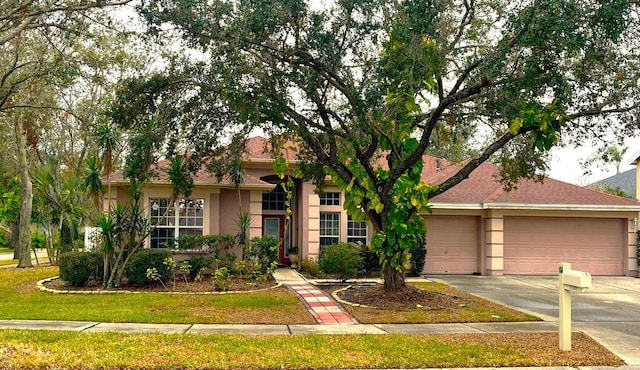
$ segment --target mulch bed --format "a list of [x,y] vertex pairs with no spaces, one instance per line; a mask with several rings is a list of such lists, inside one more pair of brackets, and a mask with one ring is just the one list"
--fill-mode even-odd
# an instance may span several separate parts
[[[119,291],[162,292],[192,292],[196,293],[209,292],[214,292],[215,290],[210,280],[206,278],[197,282],[187,282],[176,280],[175,287],[172,281],[165,283],[166,288],[159,284],[144,286],[138,286],[125,284],[112,290]],[[270,288],[278,285],[274,280],[262,281],[257,281],[246,279],[242,279],[237,277],[232,279],[229,289],[226,291],[252,291]],[[44,284],[47,288],[59,290],[74,291],[94,291],[103,290],[100,284],[90,284],[84,287],[72,287],[60,279],[56,279]]]
[[367,306],[373,308],[399,310],[437,310],[464,307],[470,303],[467,299],[458,296],[424,290],[408,285],[402,290],[395,292],[385,292],[381,285],[356,285],[337,293],[338,297],[348,302]]

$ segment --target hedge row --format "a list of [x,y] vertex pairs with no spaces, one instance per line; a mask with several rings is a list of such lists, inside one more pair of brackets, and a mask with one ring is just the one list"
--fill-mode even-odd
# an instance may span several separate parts
[[[90,283],[101,283],[103,278],[104,264],[102,253],[97,252],[65,252],[60,255],[59,260],[60,278],[64,281],[68,282],[71,286],[78,287],[86,286]],[[156,268],[162,279],[167,281],[172,275],[171,267],[164,265],[165,258],[172,258],[172,252],[167,249],[142,249],[132,256],[126,273],[128,281],[133,284],[140,285],[146,285],[152,283],[146,276],[147,269],[152,268]]]

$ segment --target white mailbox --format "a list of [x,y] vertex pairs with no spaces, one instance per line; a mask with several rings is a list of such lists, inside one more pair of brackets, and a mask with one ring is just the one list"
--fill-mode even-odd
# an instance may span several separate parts
[[559,292],[559,348],[563,351],[571,351],[571,296],[572,292],[584,292],[591,288],[592,283],[591,274],[587,272],[572,270],[570,263],[561,263],[559,267],[559,284],[558,288]]
[[584,292],[590,288],[591,288],[592,281],[591,274],[587,272],[580,271],[574,270],[566,270],[562,272],[563,278],[564,289],[571,291],[579,291]]

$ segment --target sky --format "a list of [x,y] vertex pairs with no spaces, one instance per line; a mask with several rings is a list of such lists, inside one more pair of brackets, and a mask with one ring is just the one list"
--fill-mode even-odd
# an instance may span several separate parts
[[[591,156],[596,150],[591,144],[578,147],[560,147],[552,149],[552,159],[550,164],[549,177],[566,182],[578,185],[587,185],[611,176],[616,175],[615,165],[611,164],[609,165],[591,166],[592,175],[585,176],[581,163]],[[625,141],[625,144],[628,149],[624,156],[620,171],[622,172],[636,167],[630,163],[640,155],[640,138],[632,138]]]

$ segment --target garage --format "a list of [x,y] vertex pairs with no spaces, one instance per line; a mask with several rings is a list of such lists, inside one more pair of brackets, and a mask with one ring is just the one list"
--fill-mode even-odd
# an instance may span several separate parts
[[572,263],[572,268],[589,272],[593,275],[623,275],[623,257],[626,219],[586,218],[555,218],[533,217],[504,217],[504,274],[523,274],[542,275],[557,274],[559,263],[564,262]]
[[425,216],[427,231],[427,254],[424,272],[432,274],[470,274],[479,272],[479,218],[471,216]]

